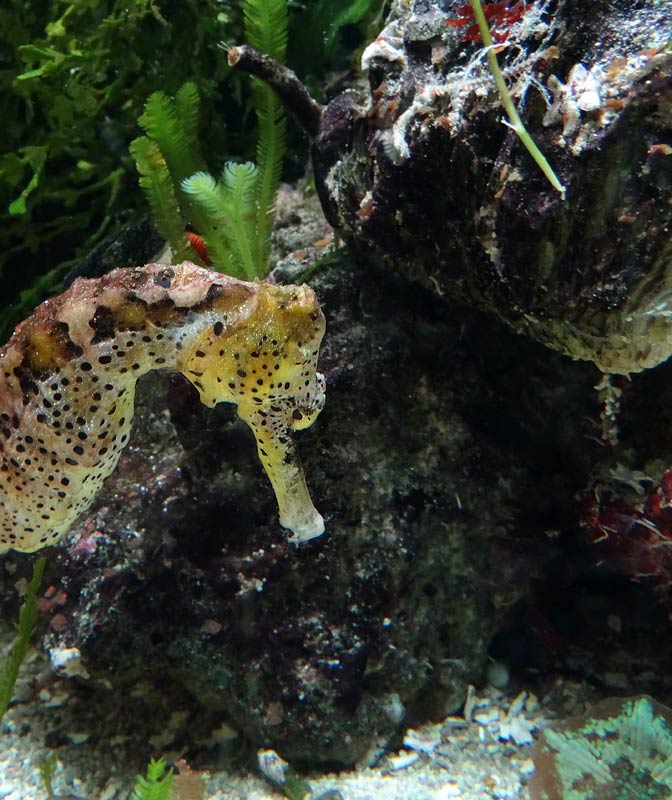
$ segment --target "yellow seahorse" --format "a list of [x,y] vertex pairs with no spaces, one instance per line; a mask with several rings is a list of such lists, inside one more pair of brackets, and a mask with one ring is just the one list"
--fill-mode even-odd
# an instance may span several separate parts
[[153,369],[180,371],[196,387],[204,404],[236,403],[238,414],[253,430],[261,460],[275,491],[282,525],[292,531],[295,542],[321,535],[325,524],[311,501],[290,431],[309,426],[323,407],[325,383],[316,368],[325,322],[313,291],[308,286],[277,286],[262,282],[246,283],[186,262],[176,266],[152,264],[136,268],[118,269],[99,279],[77,279],[65,293],[42,304],[17,330],[0,353],[0,553],[10,549],[31,552],[56,542],[90,505],[106,477],[113,471],[131,432],[136,379]]

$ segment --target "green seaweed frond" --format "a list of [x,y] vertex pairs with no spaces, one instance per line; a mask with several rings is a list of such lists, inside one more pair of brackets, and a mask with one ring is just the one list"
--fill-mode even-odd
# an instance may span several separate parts
[[279,61],[284,61],[286,54],[288,26],[287,0],[245,0],[243,7],[246,39],[250,45]]
[[135,139],[129,147],[140,175],[140,184],[150,204],[158,230],[169,243],[177,260],[189,259],[198,263],[204,263],[191,248],[185,234],[185,229],[189,224],[203,235],[212,230],[211,222],[181,189],[182,182],[190,176],[206,169],[198,138],[200,97],[194,83],[186,83],[180,89],[173,100],[162,92],[154,92],[147,101],[144,112],[138,121],[148,135]]
[[258,213],[258,223],[263,248],[259,258],[262,263],[268,263],[270,256],[270,236],[274,218],[277,192],[282,172],[282,165],[286,144],[286,120],[283,106],[273,90],[255,79],[254,93],[259,132],[257,151],[258,174],[257,183]]
[[32,172],[30,178],[18,196],[8,205],[8,213],[13,216],[27,214],[27,199],[38,187],[42,176],[47,154],[47,146],[26,146],[19,149],[20,156],[12,152],[2,158],[6,176],[9,172],[8,167],[12,166],[18,171],[19,175],[24,172],[24,166],[29,167]]
[[27,653],[30,640],[36,627],[38,612],[37,596],[43,577],[46,561],[45,557],[40,557],[34,562],[32,575],[20,611],[16,637],[6,661],[0,669],[0,720],[4,715],[11,700],[20,667]]
[[[286,120],[283,106],[274,91],[262,81],[253,78],[253,94],[258,125],[257,164],[227,162],[218,181],[207,169],[199,144],[199,95],[195,84],[186,83],[172,100],[162,92],[154,92],[149,98],[139,123],[147,135],[134,140],[130,149],[140,175],[140,183],[149,201],[159,231],[170,244],[176,259],[210,263],[216,268],[233,276],[249,280],[266,276],[270,267],[270,243],[277,193],[286,145]],[[288,23],[287,0],[245,0],[243,7],[246,36],[250,43],[278,60],[283,60],[286,52]],[[190,228],[202,237],[207,247],[207,259],[200,260],[190,245],[185,231]]]
[[191,82],[186,82],[178,91],[175,98],[175,108],[177,116],[182,126],[186,140],[190,148],[192,158],[198,163],[205,164],[201,151],[198,131],[200,111],[200,98],[197,86]]
[[136,779],[136,783],[131,796],[131,800],[170,800],[172,795],[173,781],[173,775],[170,770],[166,771],[167,764],[163,758],[156,760],[151,760],[147,768],[146,777],[138,775]]
[[[259,129],[256,156],[258,169],[257,190],[259,241],[259,264],[268,264],[270,259],[270,237],[273,224],[278,186],[281,178],[283,159],[286,147],[286,118],[284,108],[276,94],[266,83],[257,78],[252,78],[256,115]],[[243,8],[247,41],[254,47],[281,62],[285,60],[287,44],[288,17],[286,0],[245,0]]]
[[[221,152],[229,136],[243,137],[249,122],[240,111],[238,98],[224,90],[227,83],[235,89],[243,80],[229,70],[216,45],[222,40],[241,40],[244,31],[241,0],[183,0],[167,4],[144,0],[38,0],[0,0],[0,116],[2,123],[0,142],[0,339],[9,334],[16,323],[27,316],[37,302],[62,289],[62,278],[74,265],[74,260],[87,255],[104,237],[138,219],[147,207],[128,153],[129,142],[138,135],[137,121],[149,96],[158,89],[174,97],[187,131],[190,125],[176,94],[186,75],[194,76],[201,97],[217,102],[220,113],[211,116],[199,152]],[[233,130],[227,133],[222,119],[231,112]]]
[[158,231],[170,244],[177,258],[182,260],[195,258],[184,234],[184,222],[179,208],[173,180],[165,159],[157,143],[146,137],[140,137],[131,142],[130,149],[140,175],[140,185],[148,200]]
[[58,800],[53,789],[53,779],[55,774],[57,762],[57,757],[55,753],[51,753],[39,766],[40,773],[44,787],[47,796],[47,800]]
[[229,162],[225,166],[218,182],[209,173],[199,172],[183,182],[182,188],[185,193],[191,196],[194,202],[211,221],[211,230],[203,235],[211,257],[217,264],[227,264],[232,275],[241,272],[244,278],[251,280],[257,275],[259,238],[257,230],[257,211],[256,194],[257,168],[253,163],[235,164]]
[[201,155],[197,134],[199,107],[199,96],[196,86],[192,83],[186,83],[181,88],[173,102],[162,91],[154,92],[147,101],[144,112],[138,121],[149,137],[156,143],[169,167],[173,179],[177,186],[183,180],[196,172],[204,170],[206,166]]

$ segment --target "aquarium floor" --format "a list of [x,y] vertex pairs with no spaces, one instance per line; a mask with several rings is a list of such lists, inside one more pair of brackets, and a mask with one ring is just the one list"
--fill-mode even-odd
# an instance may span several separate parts
[[[0,727],[0,800],[47,800],[38,768],[52,752],[58,757],[54,790],[59,800],[128,800],[135,775],[151,756],[163,755],[173,761],[185,756],[194,770],[207,770],[206,800],[270,800],[283,795],[252,767],[255,755],[247,752],[230,727],[213,717],[204,728],[202,711],[187,695],[176,696],[145,684],[136,686],[127,697],[120,697],[102,686],[89,686],[85,680],[55,676],[42,652],[30,652],[17,685],[15,700]],[[339,790],[343,800],[441,800],[449,798],[472,800],[527,798],[526,781],[533,769],[530,742],[534,731],[556,716],[574,713],[590,698],[590,689],[583,684],[557,679],[543,688],[539,697],[517,685],[501,692],[492,688],[470,689],[464,714],[408,731],[390,751],[370,754],[375,765],[332,774],[307,774],[315,800],[330,790]],[[8,632],[0,640],[3,655],[10,639]]]

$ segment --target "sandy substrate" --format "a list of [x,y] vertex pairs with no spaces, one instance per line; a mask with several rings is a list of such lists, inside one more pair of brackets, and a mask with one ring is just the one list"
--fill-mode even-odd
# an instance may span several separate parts
[[[150,758],[162,755],[174,762],[184,756],[194,770],[207,771],[205,797],[209,800],[270,800],[283,795],[254,765],[258,757],[224,721],[211,718],[175,687],[140,685],[123,698],[99,685],[91,686],[86,680],[56,677],[43,654],[33,649],[24,665],[13,702],[0,728],[0,800],[36,800],[46,797],[38,768],[52,752],[58,757],[54,788],[61,800],[125,800],[130,797],[134,776]],[[558,680],[539,701],[533,693],[514,686],[502,692],[489,687],[470,691],[462,714],[409,731],[388,751],[371,752],[370,761],[376,764],[337,774],[305,775],[312,789],[311,800],[431,800],[450,798],[473,800],[528,798],[526,782],[533,769],[530,744],[535,730],[546,723],[560,706],[567,710],[583,706],[585,687]],[[3,652],[11,639],[5,634]]]

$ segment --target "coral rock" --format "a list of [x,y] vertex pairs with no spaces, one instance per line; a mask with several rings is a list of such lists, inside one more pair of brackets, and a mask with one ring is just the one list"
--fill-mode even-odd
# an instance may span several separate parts
[[524,4],[493,4],[490,23],[500,42],[499,63],[529,131],[567,188],[564,203],[509,128],[480,43],[473,34],[463,1],[397,0],[383,31],[364,53],[363,65],[369,75],[369,96],[343,95],[327,106],[313,150],[317,185],[328,219],[349,243],[389,268],[419,280],[439,295],[451,295],[487,310],[513,327],[571,356],[594,361],[604,372],[627,373],[656,365],[672,353],[672,243],[670,222],[672,215],[672,21],[667,4],[651,0],[634,4],[620,0],[606,4],[545,0]]

